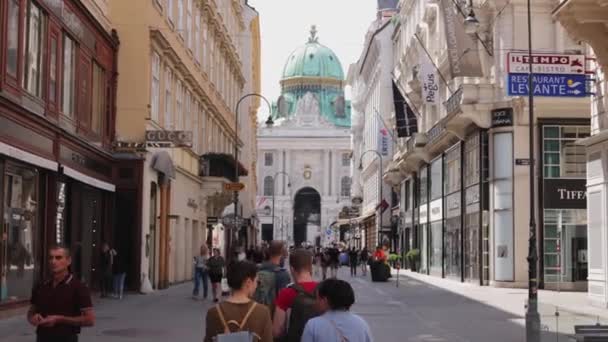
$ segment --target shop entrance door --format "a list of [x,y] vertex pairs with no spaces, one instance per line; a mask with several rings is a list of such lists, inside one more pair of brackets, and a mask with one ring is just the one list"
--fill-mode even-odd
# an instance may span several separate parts
[[101,191],[76,183],[72,183],[72,223],[70,226],[70,244],[73,248],[72,269],[82,282],[91,286],[99,284],[99,277],[96,271],[99,267],[101,248],[101,238],[102,196]]

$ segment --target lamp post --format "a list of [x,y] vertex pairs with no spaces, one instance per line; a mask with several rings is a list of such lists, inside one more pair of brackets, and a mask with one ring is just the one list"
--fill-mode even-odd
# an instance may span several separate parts
[[[269,101],[265,97],[260,94],[256,93],[248,93],[250,94],[243,95],[238,101],[236,105],[235,112],[235,127],[234,131],[235,135],[234,144],[235,175],[234,176],[235,180],[238,184],[240,175],[239,166],[238,148],[239,142],[239,108],[242,101],[250,97],[258,97],[262,99],[267,104],[269,111],[269,117],[266,123],[270,127],[273,123],[272,118],[272,108]],[[239,191],[234,191],[234,227],[237,227],[238,208],[239,196]],[[229,244],[232,239],[232,234],[231,232]],[[231,253],[227,254],[231,256]]]
[[[529,206],[530,213],[529,224],[529,249],[527,258],[528,264],[528,275],[529,279],[528,288],[528,301],[525,318],[526,338],[527,342],[540,342],[540,316],[538,310],[538,270],[537,266],[538,258],[537,243],[536,234],[534,174],[535,170],[534,147],[534,78],[532,55],[532,32],[531,1],[527,0],[528,51],[528,64],[529,68],[528,91],[528,106],[529,136],[529,185],[530,189]],[[479,23],[472,8],[472,0],[469,3],[470,10],[469,14],[465,19],[465,28],[469,34],[476,34]],[[481,39],[481,43],[485,45]]]
[[380,233],[383,229],[382,206],[383,197],[382,176],[382,165],[383,167],[382,159],[382,155],[376,150],[371,149],[362,153],[360,159],[359,170],[362,171],[363,169],[362,159],[367,153],[371,152],[376,154],[379,160],[378,176],[379,200],[379,216],[378,214],[379,220],[379,226],[380,228],[377,233],[377,245],[381,245],[380,237]]
[[284,171],[278,171],[273,177],[273,184],[272,203],[272,214],[271,214],[273,218],[273,231],[274,229],[274,224],[275,204],[276,184],[276,180],[279,175],[282,175],[288,178],[288,187],[290,187],[291,186],[289,174],[288,174]]
[[540,342],[540,316],[538,310],[538,297],[537,264],[538,258],[536,242],[535,199],[534,176],[535,167],[534,154],[534,89],[532,53],[532,32],[531,1],[527,0],[528,47],[529,76],[528,85],[529,111],[528,115],[529,125],[529,155],[530,161],[529,166],[530,200],[529,241],[529,254],[527,258],[529,268],[528,273],[529,278],[528,291],[528,303],[525,317],[526,333],[526,342]]

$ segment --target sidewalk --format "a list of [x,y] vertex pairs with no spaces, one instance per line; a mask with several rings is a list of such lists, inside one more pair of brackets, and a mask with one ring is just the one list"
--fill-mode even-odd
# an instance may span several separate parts
[[[541,325],[544,330],[561,332],[567,334],[574,334],[574,325],[589,324],[608,324],[608,310],[595,307],[588,304],[587,293],[581,292],[562,292],[539,290],[539,312],[541,316]],[[460,295],[521,317],[518,323],[525,324],[524,320],[528,293],[527,289],[499,288],[487,286],[480,286],[413,272],[406,270],[399,270],[400,286],[418,286],[426,284]],[[391,281],[396,283],[397,277],[397,271],[393,269]]]

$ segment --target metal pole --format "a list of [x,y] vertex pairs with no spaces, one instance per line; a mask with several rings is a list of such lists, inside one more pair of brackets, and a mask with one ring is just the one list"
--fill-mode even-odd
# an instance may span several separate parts
[[529,247],[528,264],[529,268],[528,301],[527,309],[525,317],[526,333],[526,342],[540,342],[540,316],[538,312],[537,268],[537,262],[538,258],[536,244],[535,198],[534,171],[535,173],[534,146],[534,78],[532,55],[532,29],[531,6],[530,0],[527,1],[528,37],[529,78],[528,82],[529,110],[529,159],[530,157],[529,170],[530,198]]
[[273,240],[274,238],[275,218],[275,190],[276,184],[275,180],[276,178],[276,174],[273,179],[273,183],[272,202],[272,222],[273,236]]
[[379,225],[380,227],[378,232],[377,241],[377,245],[382,245],[381,237],[381,233],[383,230],[383,212],[382,208],[383,200],[383,196],[382,175],[382,169],[383,165],[382,160],[382,156],[379,152],[375,151],[378,155],[379,159],[379,163],[380,163],[378,171],[379,193],[380,198],[379,215]]

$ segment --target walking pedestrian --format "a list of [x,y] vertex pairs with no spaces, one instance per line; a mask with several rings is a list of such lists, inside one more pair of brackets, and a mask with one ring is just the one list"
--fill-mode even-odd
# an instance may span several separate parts
[[112,292],[113,278],[113,274],[112,269],[113,265],[114,257],[117,254],[115,250],[111,248],[108,243],[103,243],[102,248],[101,261],[100,265],[101,279],[101,297],[103,298],[107,297]]
[[202,282],[203,292],[203,299],[207,299],[208,293],[208,268],[207,263],[209,259],[209,253],[208,248],[204,243],[200,248],[199,255],[195,256],[193,261],[194,265],[194,287],[192,296],[195,300],[198,297],[201,284]]
[[315,250],[314,258],[314,262],[313,266],[314,270],[313,274],[315,277],[319,277],[320,273],[323,254],[320,248],[317,247]]
[[[259,305],[250,299],[257,287],[257,266],[253,263],[246,261],[237,261],[228,266],[227,275],[227,281],[231,291],[231,295],[224,301],[209,309],[206,316],[206,324],[204,342],[209,342],[216,341],[217,338],[223,336],[228,340],[233,340],[230,335],[240,332],[249,332],[251,336],[242,336],[250,338],[246,341],[272,342],[272,324],[269,310],[263,305]],[[235,336],[234,340],[242,341]]]
[[326,248],[321,252],[322,254],[321,258],[322,278],[324,281],[327,277],[327,270],[330,265],[331,261],[331,258],[328,252],[327,248]]
[[359,252],[354,248],[356,247],[351,247],[351,248],[348,255],[349,255],[349,260],[351,276],[352,277],[357,275],[357,270],[358,264]]
[[113,297],[118,299],[122,299],[124,291],[124,285],[126,277],[126,269],[124,257],[121,253],[116,252],[113,257],[112,265],[113,281],[113,287],[112,285],[113,293]]
[[269,250],[270,258],[260,265],[257,275],[257,279],[258,285],[253,298],[257,302],[265,305],[270,309],[271,315],[274,314],[274,303],[279,291],[287,286],[290,281],[290,277],[288,273],[280,264],[286,249],[284,241],[274,240],[270,243]]
[[221,287],[221,282],[223,277],[225,265],[225,261],[221,254],[219,249],[216,247],[213,251],[213,255],[207,262],[209,277],[212,287],[213,301],[217,303],[222,292]]
[[340,252],[337,247],[335,243],[334,243],[331,248],[330,247],[328,251],[330,258],[330,277],[333,278],[337,278],[337,272],[340,265]]
[[31,297],[31,305],[27,315],[28,322],[36,327],[37,342],[77,342],[81,327],[89,327],[94,325],[95,319],[90,293],[88,288],[69,272],[71,261],[70,250],[65,246],[59,245],[49,247],[49,266],[51,270],[52,277],[34,288]]
[[334,279],[327,279],[318,285],[317,294],[317,304],[319,309],[324,313],[320,316],[309,320],[306,325],[302,337],[301,342],[323,342],[328,341],[369,342],[373,341],[369,326],[363,318],[349,311],[351,307],[355,302],[355,297],[354,292],[350,284],[342,280]]
[[366,246],[361,250],[360,254],[359,259],[360,257],[361,268],[363,276],[366,276],[367,274],[367,268],[369,260],[369,252]]
[[309,319],[318,315],[319,313],[316,306],[314,293],[318,283],[312,279],[312,264],[313,254],[304,249],[296,249],[289,255],[289,264],[294,283],[280,291],[275,302],[275,311],[273,321],[273,334],[275,338],[282,338],[287,337],[286,341],[300,341],[305,324]]

